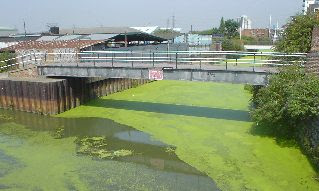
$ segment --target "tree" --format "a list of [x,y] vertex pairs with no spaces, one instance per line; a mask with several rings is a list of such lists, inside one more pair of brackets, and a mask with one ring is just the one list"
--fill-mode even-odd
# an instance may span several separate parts
[[306,53],[310,51],[311,49],[312,36],[312,32],[314,27],[319,25],[319,19],[317,19],[315,15],[309,14],[311,15],[298,15],[293,18],[287,25],[287,27],[284,32],[282,37],[276,44],[276,51],[281,52],[291,53],[296,52]]
[[238,36],[239,36],[238,30],[239,26],[239,23],[236,21],[232,19],[229,19],[225,21],[225,30],[224,35],[230,38],[232,38]]
[[194,34],[207,35],[220,34],[219,31],[219,29],[217,28],[213,28],[211,29],[210,29],[202,31],[196,31],[192,33]]
[[220,22],[219,31],[220,34],[225,34],[225,30],[226,30],[224,18],[222,17]]

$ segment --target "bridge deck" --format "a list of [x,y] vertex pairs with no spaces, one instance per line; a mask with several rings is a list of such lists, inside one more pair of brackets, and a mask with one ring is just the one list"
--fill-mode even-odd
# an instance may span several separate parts
[[89,67],[87,68],[94,67],[99,67],[122,68],[141,68],[145,69],[160,68],[182,69],[205,70],[216,70],[223,71],[221,70],[230,71],[234,71],[257,72],[270,73],[274,73],[278,72],[278,67],[270,66],[265,65],[267,64],[243,64],[239,63],[237,65],[233,63],[227,64],[215,64],[201,63],[203,64],[195,63],[178,63],[176,66],[176,63],[158,63],[134,62],[128,62],[124,63],[116,62],[118,63],[104,62],[70,62],[66,63],[56,62],[49,62],[51,63],[46,63],[41,66],[45,66],[66,67]]
[[[197,64],[188,64],[178,63],[176,69],[176,63],[158,63],[153,65],[152,63],[126,63],[112,63],[106,63],[98,62],[94,63],[90,62],[80,62],[78,63],[73,62],[69,63],[49,63],[38,66],[38,70],[41,75],[49,76],[76,77],[93,77],[116,78],[150,79],[173,80],[205,81],[252,84],[257,85],[263,85],[267,83],[269,74],[277,72],[277,68],[265,67],[239,67],[232,64],[225,65]],[[155,71],[155,77],[150,73]]]

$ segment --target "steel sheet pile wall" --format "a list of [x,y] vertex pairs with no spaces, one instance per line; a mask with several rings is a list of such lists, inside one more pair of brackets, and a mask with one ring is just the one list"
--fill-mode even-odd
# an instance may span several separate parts
[[60,79],[26,80],[8,78],[0,79],[0,108],[11,109],[47,115],[58,114],[79,106],[92,99],[118,92],[150,82],[147,80],[123,79],[99,79],[77,78]]

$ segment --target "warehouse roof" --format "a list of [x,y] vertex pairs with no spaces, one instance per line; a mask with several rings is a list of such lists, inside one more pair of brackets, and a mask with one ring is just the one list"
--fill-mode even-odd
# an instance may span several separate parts
[[125,37],[126,35],[127,41],[156,41],[161,42],[166,41],[166,39],[149,34],[141,32],[131,32],[129,33],[125,33],[119,34],[111,38],[112,39],[116,42],[125,41]]
[[64,29],[60,29],[60,32],[59,32],[61,35],[70,34],[90,35],[91,34],[116,34],[134,32],[139,32],[138,30],[128,27],[94,27],[92,28],[80,28]]
[[89,40],[73,40],[69,41],[28,41],[20,42],[19,44],[8,47],[7,50],[26,50],[31,49],[46,50],[60,48],[75,48],[82,49],[87,47],[92,46],[96,44],[102,43],[105,41]]

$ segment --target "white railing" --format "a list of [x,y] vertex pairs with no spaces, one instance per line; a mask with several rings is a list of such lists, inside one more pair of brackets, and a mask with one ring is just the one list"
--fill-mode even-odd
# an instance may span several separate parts
[[306,59],[306,53],[294,53],[292,54],[276,52],[248,52],[226,51],[181,51],[159,52],[148,52],[118,51],[83,51],[85,52],[73,53],[35,53],[23,55],[6,60],[0,61],[0,63],[7,63],[14,60],[14,64],[5,65],[0,67],[0,70],[11,68],[15,66],[25,66],[31,64],[37,65],[55,63],[60,63],[61,66],[66,66],[70,63],[75,63],[79,66],[84,63],[88,63],[96,66],[96,64],[102,65],[107,63],[111,67],[117,67],[119,63],[128,64],[127,67],[133,67],[137,64],[144,64],[150,67],[155,67],[160,64],[170,64],[176,68],[180,65],[186,66],[189,65],[197,65],[201,70],[203,65],[208,65],[223,66],[227,70],[229,66],[236,67],[270,67],[281,66],[289,64],[299,63],[304,64]]

